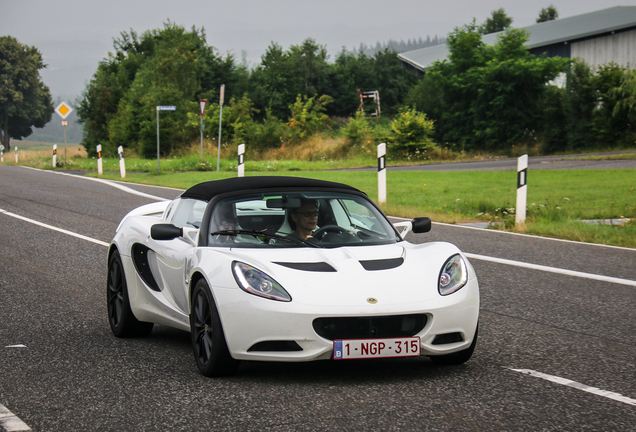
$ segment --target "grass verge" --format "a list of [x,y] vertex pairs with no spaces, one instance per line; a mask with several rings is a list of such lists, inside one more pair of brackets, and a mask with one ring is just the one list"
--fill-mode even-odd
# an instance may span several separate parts
[[[499,229],[529,234],[587,242],[636,248],[636,178],[633,170],[540,170],[532,172],[529,181],[527,218],[524,226],[515,226],[516,171],[461,172],[389,171],[387,177],[387,203],[381,206],[387,214],[403,217],[429,216],[434,221],[452,223],[483,221],[488,222],[500,222]],[[126,181],[180,188],[184,189],[201,182],[236,176],[228,172],[185,172],[168,174],[133,174],[127,176]],[[373,200],[377,201],[377,174],[372,172],[328,171],[268,172],[272,175],[293,175],[346,183],[365,191]],[[581,223],[581,219],[613,219],[622,217],[632,219],[629,223],[616,226]],[[119,181],[119,174],[108,173],[101,177]],[[263,175],[263,173],[251,173],[247,175]]]

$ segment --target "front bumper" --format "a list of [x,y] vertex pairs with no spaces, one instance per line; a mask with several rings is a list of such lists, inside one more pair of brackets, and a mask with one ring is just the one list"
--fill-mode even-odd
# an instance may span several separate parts
[[[421,355],[443,355],[467,349],[471,344],[476,331],[479,314],[479,291],[477,279],[471,279],[463,289],[451,295],[437,298],[435,302],[425,301],[379,307],[372,304],[361,306],[318,306],[289,302],[273,301],[247,294],[239,289],[212,289],[217,305],[224,305],[219,309],[226,340],[232,357],[241,360],[282,361],[298,362],[328,359],[333,356],[333,341],[318,334],[313,325],[315,319],[334,317],[381,317],[407,315],[426,315],[425,326],[412,335],[421,337]],[[405,335],[385,336],[381,337],[397,337]],[[328,337],[340,338],[335,334]]]

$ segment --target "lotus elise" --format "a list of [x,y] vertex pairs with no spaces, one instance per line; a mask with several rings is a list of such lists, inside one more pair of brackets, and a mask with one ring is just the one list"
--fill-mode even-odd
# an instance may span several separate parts
[[190,332],[195,361],[201,373],[211,377],[235,372],[241,360],[289,362],[428,356],[436,364],[459,364],[471,359],[478,338],[479,288],[474,269],[458,247],[446,242],[409,243],[405,237],[431,230],[431,219],[424,217],[392,223],[364,192],[344,184],[303,178],[264,176],[234,178],[197,184],[173,200],[145,205],[131,211],[120,223],[108,251],[107,308],[111,331],[118,337],[138,337],[150,335],[154,324],[168,326]]

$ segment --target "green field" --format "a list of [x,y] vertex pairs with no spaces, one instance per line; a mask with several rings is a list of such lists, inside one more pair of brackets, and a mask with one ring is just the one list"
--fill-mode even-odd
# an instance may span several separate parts
[[[515,225],[516,186],[516,171],[429,172],[423,171],[388,171],[387,176],[388,198],[382,209],[389,215],[404,217],[429,216],[433,221],[450,223],[491,222],[491,228],[558,238],[636,248],[636,172],[632,169],[611,170],[537,170],[529,172],[527,215],[526,224]],[[236,159],[221,159],[221,171],[216,173],[216,158],[208,154],[202,161],[197,154],[160,159],[161,172],[157,173],[157,161],[130,157],[126,159],[127,181],[145,184],[161,185],[185,189],[200,182],[236,176]],[[246,163],[246,175],[289,175],[322,179],[350,184],[364,191],[377,202],[377,172],[332,171],[344,168],[375,165],[375,155],[366,158],[308,161],[300,160],[252,161]],[[59,168],[80,170],[96,175],[97,159],[69,155],[66,164]],[[20,164],[51,170],[51,157],[48,151],[26,153]],[[104,174],[102,178],[119,180],[119,159],[106,157],[103,161]],[[613,226],[583,223],[582,219],[632,219],[626,223]],[[5,154],[5,164],[13,164],[13,156]],[[58,165],[63,159],[63,153],[58,153]],[[409,161],[391,161],[396,164]]]
[[[516,171],[458,172],[388,171],[387,176],[387,203],[381,207],[387,214],[403,217],[430,216],[434,221],[453,223],[481,221],[501,223],[493,224],[494,228],[552,237],[636,248],[636,174],[633,170],[537,170],[529,173],[527,222],[522,226],[514,226],[516,197]],[[377,202],[377,172],[325,171],[288,171],[272,173],[250,173],[246,175],[289,175],[328,180],[350,184],[364,191]],[[126,181],[182,188],[204,181],[233,177],[235,173],[225,172],[182,172],[184,173],[156,174],[148,173],[127,175]],[[630,218],[631,222],[615,226],[581,223],[585,219],[611,219]],[[107,173],[102,178],[119,179],[119,174]]]

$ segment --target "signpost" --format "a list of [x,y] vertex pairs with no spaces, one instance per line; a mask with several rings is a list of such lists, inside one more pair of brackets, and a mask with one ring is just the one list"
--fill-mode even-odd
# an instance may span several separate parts
[[64,143],[65,165],[67,162],[67,152],[66,148],[67,144],[66,133],[66,128],[68,125],[68,121],[65,119],[73,112],[73,108],[64,101],[63,101],[55,108],[55,112],[62,118],[61,124],[64,128]]
[[220,158],[221,138],[222,116],[222,111],[224,99],[224,90],[225,86],[223,83],[220,88],[220,108],[219,129],[218,143],[217,156],[217,173],[220,169]]
[[200,100],[201,123],[201,157],[203,160],[203,134],[204,128],[203,119],[205,108],[205,107],[207,100]]
[[177,106],[156,106],[156,110],[157,132],[157,171],[159,174],[160,170],[160,142],[159,121],[159,112],[162,111],[176,111]]

